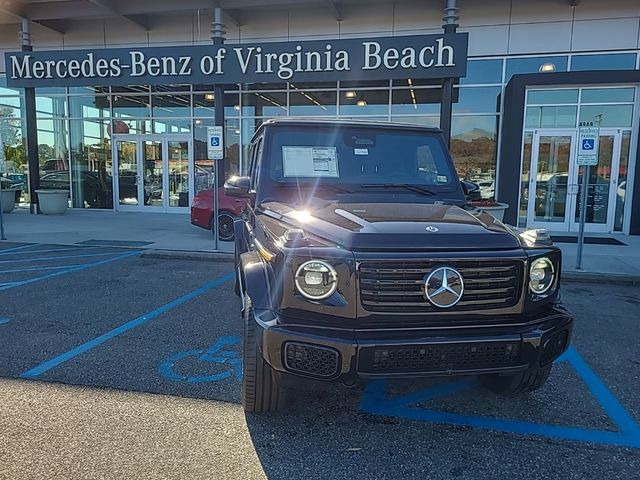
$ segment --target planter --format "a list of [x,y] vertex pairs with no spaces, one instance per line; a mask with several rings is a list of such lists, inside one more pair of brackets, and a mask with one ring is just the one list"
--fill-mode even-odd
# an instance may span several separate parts
[[18,189],[2,189],[2,209],[3,213],[9,213],[14,210],[16,201],[17,194],[15,193],[21,191]]
[[69,192],[66,190],[36,190],[38,197],[38,201],[41,213],[51,215],[60,214],[64,214],[68,207],[68,200]]
[[494,206],[488,206],[476,205],[476,209],[477,208],[484,211],[492,216],[499,221],[503,221],[504,217],[504,212],[509,206],[508,204],[499,202],[495,202],[498,204]]

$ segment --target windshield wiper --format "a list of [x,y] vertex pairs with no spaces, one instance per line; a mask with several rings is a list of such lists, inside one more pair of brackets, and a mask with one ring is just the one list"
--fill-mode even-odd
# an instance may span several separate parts
[[383,184],[364,184],[360,186],[363,188],[403,188],[411,191],[417,193],[428,196],[433,196],[437,195],[437,192],[428,189],[417,185],[409,184],[401,184],[385,183]]
[[275,185],[279,188],[304,188],[323,189],[331,191],[335,193],[353,193],[353,191],[333,184],[320,183],[316,185],[310,184],[304,184],[283,183]]

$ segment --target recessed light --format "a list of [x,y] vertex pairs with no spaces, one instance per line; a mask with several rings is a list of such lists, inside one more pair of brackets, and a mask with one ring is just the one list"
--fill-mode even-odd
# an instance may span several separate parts
[[205,96],[205,100],[210,101],[212,101],[216,98],[215,97],[214,93],[206,93]]
[[539,68],[539,72],[543,73],[550,72],[555,72],[556,70],[556,66],[555,64],[550,62],[546,62],[546,63],[541,64]]
[[345,98],[350,99],[356,98],[357,94],[355,91],[346,91],[345,94]]
[[362,107],[367,106],[367,101],[364,99],[359,99],[356,103],[356,105]]

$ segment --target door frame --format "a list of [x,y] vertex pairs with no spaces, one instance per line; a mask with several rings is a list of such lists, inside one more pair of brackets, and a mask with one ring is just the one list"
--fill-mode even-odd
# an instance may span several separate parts
[[[112,142],[112,154],[113,204],[116,211],[148,212],[165,213],[188,213],[193,198],[195,185],[193,139],[190,134],[114,134]],[[188,184],[189,192],[188,205],[184,207],[170,206],[169,197],[169,145],[171,141],[187,142],[188,156],[187,162],[188,168]],[[163,201],[161,206],[150,206],[144,204],[144,156],[143,145],[144,141],[155,141],[161,143],[162,159],[162,179]],[[121,205],[119,201],[119,174],[118,170],[119,162],[117,144],[121,141],[128,141],[136,144],[136,161],[137,165],[136,180],[138,199],[138,205]]]
[[[527,220],[527,228],[543,228],[554,231],[569,231],[569,226],[570,220],[569,213],[571,209],[573,195],[570,191],[574,184],[573,170],[572,166],[574,162],[577,134],[577,129],[565,128],[567,129],[537,129],[533,131],[531,151],[531,160],[528,191]],[[535,221],[535,203],[537,188],[538,167],[540,138],[549,136],[562,137],[571,137],[569,157],[569,163],[565,203],[564,222]]]

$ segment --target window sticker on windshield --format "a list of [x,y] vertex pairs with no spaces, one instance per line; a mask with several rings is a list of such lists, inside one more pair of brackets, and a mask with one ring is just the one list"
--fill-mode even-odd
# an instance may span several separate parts
[[445,175],[437,175],[437,182],[440,183],[448,183],[448,177]]
[[284,177],[326,177],[337,178],[339,175],[338,170],[337,151],[336,147],[289,146],[282,146],[283,164],[283,171]]
[[368,155],[368,153],[369,153],[367,148],[355,148],[354,151],[354,155]]

